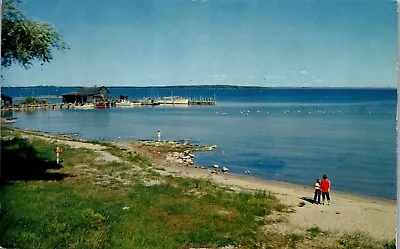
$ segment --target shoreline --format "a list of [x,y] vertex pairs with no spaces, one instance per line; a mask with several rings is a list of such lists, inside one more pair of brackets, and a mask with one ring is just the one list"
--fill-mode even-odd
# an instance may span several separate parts
[[[305,185],[298,183],[290,182],[281,180],[277,180],[267,179],[255,176],[250,174],[248,175],[236,173],[232,173],[228,172],[227,174],[234,176],[248,178],[255,180],[263,181],[271,183],[292,185],[293,187],[304,188],[309,188],[313,194],[314,189],[313,186],[315,179],[310,181],[310,185]],[[356,198],[358,197],[366,199],[370,199],[373,201],[386,201],[394,203],[398,202],[397,201],[397,194],[394,199],[386,197],[368,195],[356,193],[349,192],[341,190],[334,190],[333,193],[343,195],[347,195]],[[128,143],[137,143],[142,142],[157,143],[157,140],[145,140],[140,139],[136,140],[106,140],[104,141],[116,144],[121,143],[123,144]],[[198,152],[214,152],[211,150],[194,150],[191,148],[196,147],[211,147],[208,145],[194,144],[188,143],[186,145],[190,147],[191,153],[195,154]],[[201,168],[203,170],[207,170],[211,165],[205,166],[207,165],[200,165],[195,162],[195,163],[189,167],[197,168]],[[161,142],[167,143],[171,143],[171,142],[175,143],[184,144],[181,140],[175,141],[165,140]],[[221,171],[219,174],[223,174]],[[215,144],[211,146],[216,146]],[[73,139],[72,137],[69,138]]]
[[[240,181],[246,184],[250,187],[253,185],[265,185],[266,187],[279,188],[283,188],[290,189],[296,191],[303,191],[309,193],[310,196],[314,194],[314,190],[313,186],[309,186],[288,182],[276,180],[272,180],[259,178],[253,176],[237,174],[229,173],[224,173],[220,172],[217,174],[211,174],[210,168],[200,168],[199,166],[186,168],[178,166],[169,166],[173,172],[186,171],[200,171],[196,173],[207,173],[207,177],[213,177],[217,179],[224,177],[225,179],[229,178],[232,180]],[[332,202],[335,196],[348,199],[352,198],[358,201],[362,201],[381,202],[394,205],[397,205],[397,200],[395,199],[384,198],[382,197],[369,196],[347,192],[339,191],[330,191]]]
[[[219,172],[219,174],[225,174],[239,178],[243,180],[252,180],[267,183],[270,185],[274,185],[282,187],[286,186],[298,189],[309,189],[313,193],[314,189],[312,185],[315,182],[311,181],[310,185],[304,185],[296,183],[278,180],[265,179],[251,175],[246,175],[235,173],[225,173]],[[74,138],[74,135],[62,134],[18,128],[19,127],[15,127],[5,126],[8,128],[16,130],[22,132],[29,132],[39,136],[50,137],[62,140],[68,140],[80,142],[92,143],[97,140],[88,140],[86,139]],[[331,193],[338,194],[342,196],[346,196],[356,198],[369,199],[373,201],[385,201],[396,204],[398,199],[393,199],[384,197],[372,196],[354,193],[343,191],[331,191]],[[153,146],[152,143],[158,143],[154,140],[145,140],[139,139],[137,140],[105,140],[104,142],[108,142],[114,144],[137,143],[148,142],[150,146]],[[191,151],[191,153],[195,154],[198,152],[212,152],[212,150],[201,150],[202,148],[211,147],[213,146],[193,144],[188,143],[187,145]],[[207,171],[210,166],[206,166],[194,164],[189,167]],[[169,141],[165,140],[160,143],[176,143],[183,144],[178,141]],[[196,147],[201,148],[197,150],[192,150]],[[103,142],[103,140],[98,140],[98,142]]]
[[[288,214],[287,219],[288,223],[281,225],[275,224],[265,229],[270,229],[285,234],[291,234],[296,233],[301,234],[313,227],[318,227],[323,231],[327,231],[335,235],[352,234],[361,232],[368,235],[377,240],[391,240],[395,238],[396,234],[397,208],[396,206],[397,200],[383,199],[333,191],[331,191],[331,205],[317,205],[311,203],[314,193],[313,186],[306,186],[279,181],[268,180],[235,174],[218,172],[218,174],[212,173],[210,169],[198,166],[191,166],[165,160],[167,153],[173,151],[178,151],[173,148],[166,149],[167,143],[158,143],[153,141],[151,145],[142,146],[137,142],[115,142],[114,144],[142,153],[149,158],[153,162],[156,169],[162,168],[162,170],[155,170],[162,175],[171,175],[179,177],[187,177],[201,179],[210,181],[218,186],[225,187],[233,191],[259,190],[269,192],[273,194],[283,203],[292,207],[293,213]],[[186,149],[180,149],[181,152]]]
[[[182,177],[187,177],[208,180],[220,186],[225,187],[233,191],[252,190],[266,191],[271,193],[277,197],[282,203],[292,207],[294,212],[288,215],[288,223],[284,225],[274,225],[270,227],[271,230],[286,234],[295,233],[301,234],[304,231],[313,227],[318,227],[323,230],[339,235],[347,233],[351,234],[360,232],[368,235],[375,239],[380,240],[384,239],[389,240],[394,239],[396,235],[397,208],[395,200],[381,199],[331,191],[331,205],[317,205],[307,201],[313,198],[313,188],[290,183],[267,180],[261,180],[246,176],[241,176],[221,173],[213,174],[207,169],[173,166],[166,166],[166,170],[171,174]],[[298,206],[303,201],[304,206]]]
[[[257,181],[264,182],[269,185],[274,185],[278,187],[285,187],[297,189],[304,189],[309,190],[313,195],[314,190],[313,186],[309,186],[295,183],[277,180],[273,180],[260,178],[253,176],[229,173],[228,174],[234,177],[241,178],[244,180],[248,179],[250,181],[252,180]],[[397,199],[392,199],[383,197],[371,196],[359,194],[343,191],[338,191],[334,190],[329,193],[333,193],[336,195],[344,196],[354,198],[367,199],[373,201],[380,201],[395,204],[397,203]]]
[[[333,191],[331,191],[331,205],[317,205],[310,203],[314,193],[313,187],[279,181],[260,179],[252,176],[227,173],[212,174],[209,169],[190,166],[174,161],[167,161],[167,154],[176,151],[181,153],[186,150],[195,153],[196,147],[186,147],[182,144],[150,141],[145,144],[137,141],[125,142],[119,141],[110,143],[126,150],[137,152],[147,157],[152,163],[152,169],[162,175],[170,175],[180,177],[187,177],[208,180],[217,185],[235,192],[258,190],[269,192],[273,194],[284,204],[291,206],[294,211],[287,214],[285,223],[274,223],[264,228],[283,234],[303,234],[312,227],[317,227],[328,232],[334,236],[344,234],[364,233],[376,240],[392,240],[396,238],[397,200],[383,199]],[[66,144],[74,147],[89,148],[102,152],[101,145],[85,140],[72,139],[29,130],[24,130],[17,128],[10,129],[21,132],[24,138],[39,138],[50,141],[55,141],[60,144]]]

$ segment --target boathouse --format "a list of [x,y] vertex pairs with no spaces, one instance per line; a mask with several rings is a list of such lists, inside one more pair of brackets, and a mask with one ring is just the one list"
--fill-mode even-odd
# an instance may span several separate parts
[[62,95],[62,102],[65,103],[92,103],[104,101],[108,100],[110,92],[105,86],[101,86],[103,87],[82,87],[73,92],[65,94]]
[[8,96],[1,94],[1,107],[5,106],[9,106],[12,105],[12,98]]

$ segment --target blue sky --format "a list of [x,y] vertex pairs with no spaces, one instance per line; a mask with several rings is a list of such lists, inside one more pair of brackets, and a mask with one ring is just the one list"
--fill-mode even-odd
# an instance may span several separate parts
[[25,0],[20,6],[29,18],[50,23],[59,30],[71,49],[65,52],[55,52],[53,62],[41,66],[38,62],[28,71],[17,65],[3,71],[3,86],[49,85],[70,86],[114,85],[125,86],[142,86],[215,84],[293,87],[315,86],[320,87],[397,87],[397,29],[396,2],[380,0],[360,1],[328,0],[324,1],[274,0],[98,0]]

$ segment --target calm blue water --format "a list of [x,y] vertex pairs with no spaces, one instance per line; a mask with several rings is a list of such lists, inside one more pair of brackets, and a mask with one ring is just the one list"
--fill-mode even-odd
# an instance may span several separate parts
[[[19,119],[13,126],[41,131],[59,133],[78,132],[81,138],[119,140],[156,139],[156,131],[161,129],[162,139],[179,140],[188,139],[192,142],[203,144],[214,144],[218,146],[216,152],[197,153],[197,163],[205,166],[216,164],[229,167],[232,173],[243,174],[245,170],[250,170],[253,177],[277,180],[312,186],[314,179],[326,173],[331,180],[332,190],[385,198],[396,199],[396,90],[384,89],[258,89],[244,89],[176,88],[172,89],[154,88],[110,88],[112,96],[127,95],[132,99],[136,98],[175,95],[190,97],[217,97],[217,106],[162,107],[118,108],[92,110],[54,110],[30,112],[16,112],[9,114]],[[75,90],[77,88],[47,88],[2,88],[2,93],[14,97],[36,95],[58,95]]]

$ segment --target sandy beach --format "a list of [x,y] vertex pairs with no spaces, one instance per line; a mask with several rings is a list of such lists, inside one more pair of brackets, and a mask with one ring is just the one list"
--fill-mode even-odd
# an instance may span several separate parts
[[[170,173],[181,176],[208,179],[217,184],[229,187],[234,189],[238,188],[251,189],[271,192],[277,196],[283,203],[294,207],[295,212],[289,214],[288,219],[289,224],[274,226],[273,229],[277,229],[281,232],[286,233],[291,233],[309,229],[314,226],[318,226],[323,230],[339,234],[350,233],[363,232],[376,239],[383,239],[387,240],[394,239],[396,235],[396,201],[366,197],[341,193],[331,192],[331,205],[315,205],[301,198],[313,198],[313,188],[281,182],[262,180],[246,176],[240,176],[227,173],[211,174],[210,170],[186,167],[169,166],[164,168]],[[306,204],[302,207],[297,206],[301,202]]]
[[[212,174],[210,170],[188,166],[179,166],[165,160],[166,155],[168,151],[163,146],[157,147],[143,146],[137,143],[118,142],[117,144],[135,151],[139,151],[152,159],[156,167],[162,167],[165,171],[159,171],[160,173],[171,174],[183,177],[190,177],[208,179],[219,185],[228,187],[233,190],[250,189],[272,192],[283,203],[292,206],[295,212],[289,213],[287,219],[289,223],[283,223],[275,224],[268,228],[283,233],[300,233],[312,227],[317,226],[323,230],[339,235],[346,233],[356,233],[361,232],[366,234],[377,240],[391,240],[395,238],[396,234],[396,201],[356,195],[331,191],[331,205],[318,205],[310,203],[307,199],[313,199],[314,190],[311,181],[310,186],[303,186],[282,182],[263,180],[248,176],[243,176],[225,173]],[[306,203],[303,207],[299,207],[300,202]]]
[[[290,234],[294,233],[301,234],[313,227],[317,226],[321,229],[335,235],[350,234],[361,232],[377,240],[394,240],[396,235],[396,201],[356,195],[331,191],[331,205],[319,205],[313,204],[309,201],[313,198],[313,186],[303,186],[282,182],[257,179],[251,176],[243,176],[220,172],[216,174],[212,173],[209,169],[196,166],[190,166],[166,160],[168,154],[175,151],[180,152],[188,149],[181,145],[172,145],[168,142],[150,142],[146,144],[142,142],[114,142],[115,145],[122,147],[129,151],[134,151],[150,158],[154,169],[161,174],[196,178],[209,180],[218,185],[227,187],[233,191],[256,190],[271,192],[283,203],[291,206],[294,211],[287,214],[286,223],[274,223],[265,228],[284,234]],[[81,142],[37,133],[24,131],[23,137],[31,138],[33,137],[68,145],[77,148],[85,148],[93,150],[99,154],[99,160],[118,161],[119,159],[102,150],[102,146],[94,144]],[[298,205],[304,201],[304,206]]]

